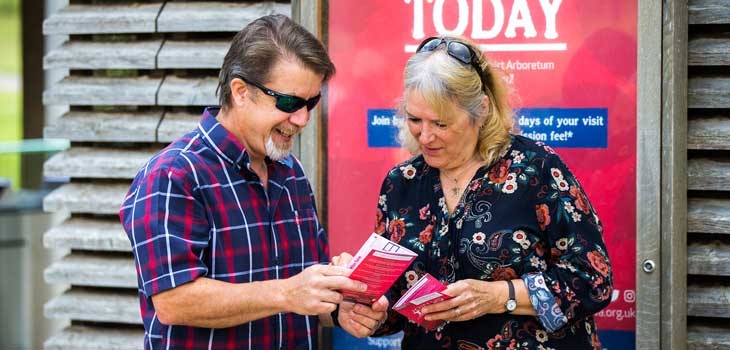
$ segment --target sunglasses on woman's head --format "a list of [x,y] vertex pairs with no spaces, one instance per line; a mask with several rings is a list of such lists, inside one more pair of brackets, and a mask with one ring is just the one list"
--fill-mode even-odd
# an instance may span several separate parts
[[270,89],[260,84],[251,81],[242,76],[238,76],[246,83],[256,87],[266,94],[275,98],[276,102],[275,104],[276,108],[285,113],[293,113],[306,106],[308,111],[311,111],[317,104],[321,97],[321,93],[307,100],[306,100],[297,96],[280,93]]
[[484,74],[478,61],[477,55],[467,44],[457,41],[440,37],[431,37],[424,40],[417,48],[416,53],[435,51],[442,43],[446,45],[446,50],[447,54],[464,64],[472,66],[479,76],[483,90],[486,95],[486,85],[484,79]]

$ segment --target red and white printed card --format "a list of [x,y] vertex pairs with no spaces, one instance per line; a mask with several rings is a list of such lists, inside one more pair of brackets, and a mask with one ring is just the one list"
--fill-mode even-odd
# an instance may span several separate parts
[[445,321],[441,320],[426,321],[421,310],[424,306],[452,298],[452,296],[442,293],[447,287],[427,272],[393,305],[393,309],[410,319],[412,321],[420,325],[428,331],[441,325]]
[[344,299],[366,304],[371,304],[383,295],[397,279],[410,265],[417,255],[411,250],[389,240],[381,235],[373,233],[360,248],[348,265],[353,271],[350,276],[351,279],[366,283],[369,288],[364,292],[343,291]]

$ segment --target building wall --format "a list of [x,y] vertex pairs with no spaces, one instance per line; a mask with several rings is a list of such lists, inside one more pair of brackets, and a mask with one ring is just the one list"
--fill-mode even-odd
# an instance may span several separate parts
[[[68,219],[42,234],[46,249],[71,252],[45,269],[44,276],[48,284],[69,287],[44,305],[44,314],[50,319],[70,322],[68,327],[44,341],[47,349],[105,348],[110,349],[141,349],[142,328],[137,301],[136,279],[129,243],[118,222],[117,211],[133,175],[143,162],[172,139],[193,128],[204,105],[217,104],[214,94],[218,69],[233,34],[252,19],[269,12],[300,13],[299,0],[289,4],[276,2],[119,1],[115,2],[71,1],[71,5],[53,10],[43,23],[44,36],[64,38],[65,42],[49,51],[42,59],[47,78],[54,72],[62,72],[60,79],[50,82],[42,96],[46,110],[62,110],[63,116],[51,119],[44,129],[44,137],[70,139],[71,148],[45,161],[43,175],[69,177],[71,181],[44,198],[45,211],[68,214]],[[657,70],[660,85],[656,107],[659,125],[646,126],[658,131],[657,138],[640,138],[641,142],[656,142],[656,158],[642,160],[659,162],[655,189],[657,203],[638,204],[657,208],[656,235],[649,238],[658,252],[655,258],[661,269],[653,273],[661,298],[645,297],[636,303],[655,306],[656,324],[639,315],[637,328],[651,331],[650,337],[637,337],[637,344],[650,344],[640,349],[665,348],[713,349],[730,347],[730,204],[730,33],[730,3],[726,0],[692,0],[687,3],[663,2],[656,9],[662,31]],[[316,183],[320,182],[317,151],[305,155]],[[316,150],[316,127],[304,142]],[[649,276],[639,275],[639,284]],[[665,341],[658,328],[670,339]],[[301,16],[311,22],[312,16]]]
[[730,348],[730,1],[714,0],[693,0],[688,2],[687,89],[687,118],[686,129],[687,165],[686,169],[687,185],[687,343],[689,349],[713,349]]
[[217,105],[216,91],[218,71],[233,35],[253,19],[270,12],[291,15],[292,4],[286,2],[258,1],[243,2],[237,1],[70,1],[69,5],[56,9],[43,21],[43,33],[48,37],[63,37],[66,41],[48,51],[43,58],[43,67],[48,73],[62,71],[60,79],[50,82],[43,93],[43,103],[47,110],[59,110],[64,114],[49,121],[44,129],[44,137],[70,139],[70,148],[49,158],[43,165],[43,174],[48,177],[68,177],[70,181],[44,197],[43,207],[46,212],[66,213],[69,218],[42,234],[46,249],[71,252],[47,267],[43,275],[48,284],[68,287],[43,305],[46,318],[70,322],[69,326],[45,340],[45,349],[142,349],[143,330],[138,303],[136,274],[129,242],[119,222],[118,212],[124,196],[138,168],[156,151],[196,126],[204,106]]

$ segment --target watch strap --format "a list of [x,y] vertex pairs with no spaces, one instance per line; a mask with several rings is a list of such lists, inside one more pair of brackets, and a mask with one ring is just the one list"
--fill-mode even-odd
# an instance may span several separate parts
[[504,280],[507,282],[508,288],[508,299],[505,303],[505,308],[507,313],[510,313],[516,309],[515,291],[513,283],[511,280]]
[[508,295],[509,300],[514,300],[515,298],[515,291],[513,283],[511,280],[506,280],[508,287],[509,294]]

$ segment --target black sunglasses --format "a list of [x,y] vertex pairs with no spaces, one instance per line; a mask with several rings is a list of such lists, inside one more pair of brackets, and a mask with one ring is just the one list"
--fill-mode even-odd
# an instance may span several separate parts
[[457,41],[440,37],[431,37],[424,40],[417,48],[416,53],[435,51],[443,42],[446,46],[446,51],[448,55],[456,59],[466,65],[472,66],[479,76],[484,93],[487,93],[483,70],[479,64],[476,53],[467,44]]
[[293,113],[306,106],[308,111],[311,111],[317,104],[321,97],[321,93],[307,100],[306,100],[297,96],[285,94],[269,89],[262,85],[251,81],[241,76],[239,76],[243,81],[258,88],[266,94],[275,98],[276,100],[275,107],[281,111],[287,113]]

